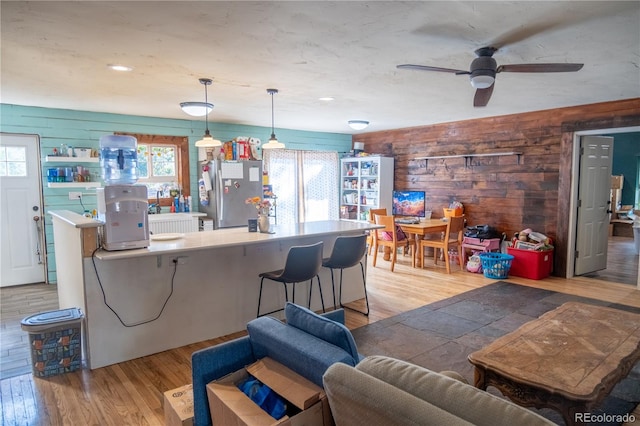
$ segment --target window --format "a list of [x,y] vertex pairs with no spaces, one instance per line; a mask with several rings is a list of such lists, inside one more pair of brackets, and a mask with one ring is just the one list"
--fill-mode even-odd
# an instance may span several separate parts
[[188,138],[180,136],[168,136],[116,133],[129,135],[136,138],[138,150],[137,154],[138,164],[138,184],[147,185],[149,202],[154,204],[159,196],[161,206],[170,206],[173,198],[180,192],[186,197],[190,195],[189,163],[188,150]]
[[0,147],[0,176],[11,177],[23,177],[27,176],[26,147],[22,146],[5,146]]
[[277,195],[277,216],[278,224],[289,224],[325,220],[337,220],[339,213],[339,198],[337,190],[339,177],[339,158],[337,152],[325,151],[285,150],[270,150],[264,152],[264,166],[268,173],[273,192]]
[[177,147],[174,145],[148,145],[139,143],[137,151],[139,183],[147,185],[148,189],[149,198],[155,198],[160,191],[160,198],[170,197],[170,189],[178,189],[179,185],[179,180],[177,174],[178,165],[177,162]]

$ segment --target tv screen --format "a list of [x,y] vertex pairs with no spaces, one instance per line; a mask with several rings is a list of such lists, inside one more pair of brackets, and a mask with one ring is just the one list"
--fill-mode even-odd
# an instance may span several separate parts
[[392,214],[396,216],[421,217],[425,217],[425,191],[393,191]]

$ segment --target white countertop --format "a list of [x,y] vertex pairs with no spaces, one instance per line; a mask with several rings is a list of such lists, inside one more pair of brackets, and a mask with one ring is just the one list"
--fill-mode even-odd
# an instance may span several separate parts
[[89,228],[102,226],[103,222],[92,218],[88,218],[80,214],[67,210],[55,210],[53,211],[47,211],[51,216],[59,219],[74,227],[79,228]]
[[[88,218],[80,214],[67,210],[53,210],[47,212],[52,216],[62,220],[77,228],[84,228],[97,227],[103,225],[103,222],[96,219]],[[162,221],[184,220],[184,219],[196,217],[205,217],[207,213],[197,212],[191,212],[187,213],[174,213],[152,214],[148,215],[149,222]]]
[[273,233],[248,232],[248,227],[230,228],[184,234],[181,238],[164,241],[151,241],[149,247],[142,249],[115,251],[107,251],[100,249],[95,253],[95,257],[101,260],[113,260],[136,257],[151,256],[233,246],[258,244],[268,242],[310,236],[345,234],[357,234],[372,229],[380,228],[381,226],[365,222],[343,221],[338,220],[334,221],[322,221],[302,223],[295,225],[282,225],[272,226]]

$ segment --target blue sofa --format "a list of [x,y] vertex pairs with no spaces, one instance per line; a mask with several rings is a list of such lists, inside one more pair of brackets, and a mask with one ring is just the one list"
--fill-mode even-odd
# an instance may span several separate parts
[[354,367],[363,357],[358,354],[355,342],[350,332],[344,325],[344,310],[340,309],[320,315],[298,305],[287,303],[285,307],[285,323],[273,317],[266,316],[250,321],[246,326],[249,335],[192,353],[192,370],[194,401],[194,425],[199,426],[207,426],[212,424],[206,389],[208,383],[240,369],[264,357],[270,357],[318,385],[323,386],[323,375],[328,368],[335,363],[340,362]]

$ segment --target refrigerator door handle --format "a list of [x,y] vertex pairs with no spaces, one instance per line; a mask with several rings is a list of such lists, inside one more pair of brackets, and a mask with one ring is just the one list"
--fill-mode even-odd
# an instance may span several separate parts
[[216,191],[217,197],[216,201],[218,206],[218,215],[217,220],[220,222],[224,217],[224,209],[225,209],[223,197],[224,192],[223,186],[222,173],[219,167],[216,172]]

